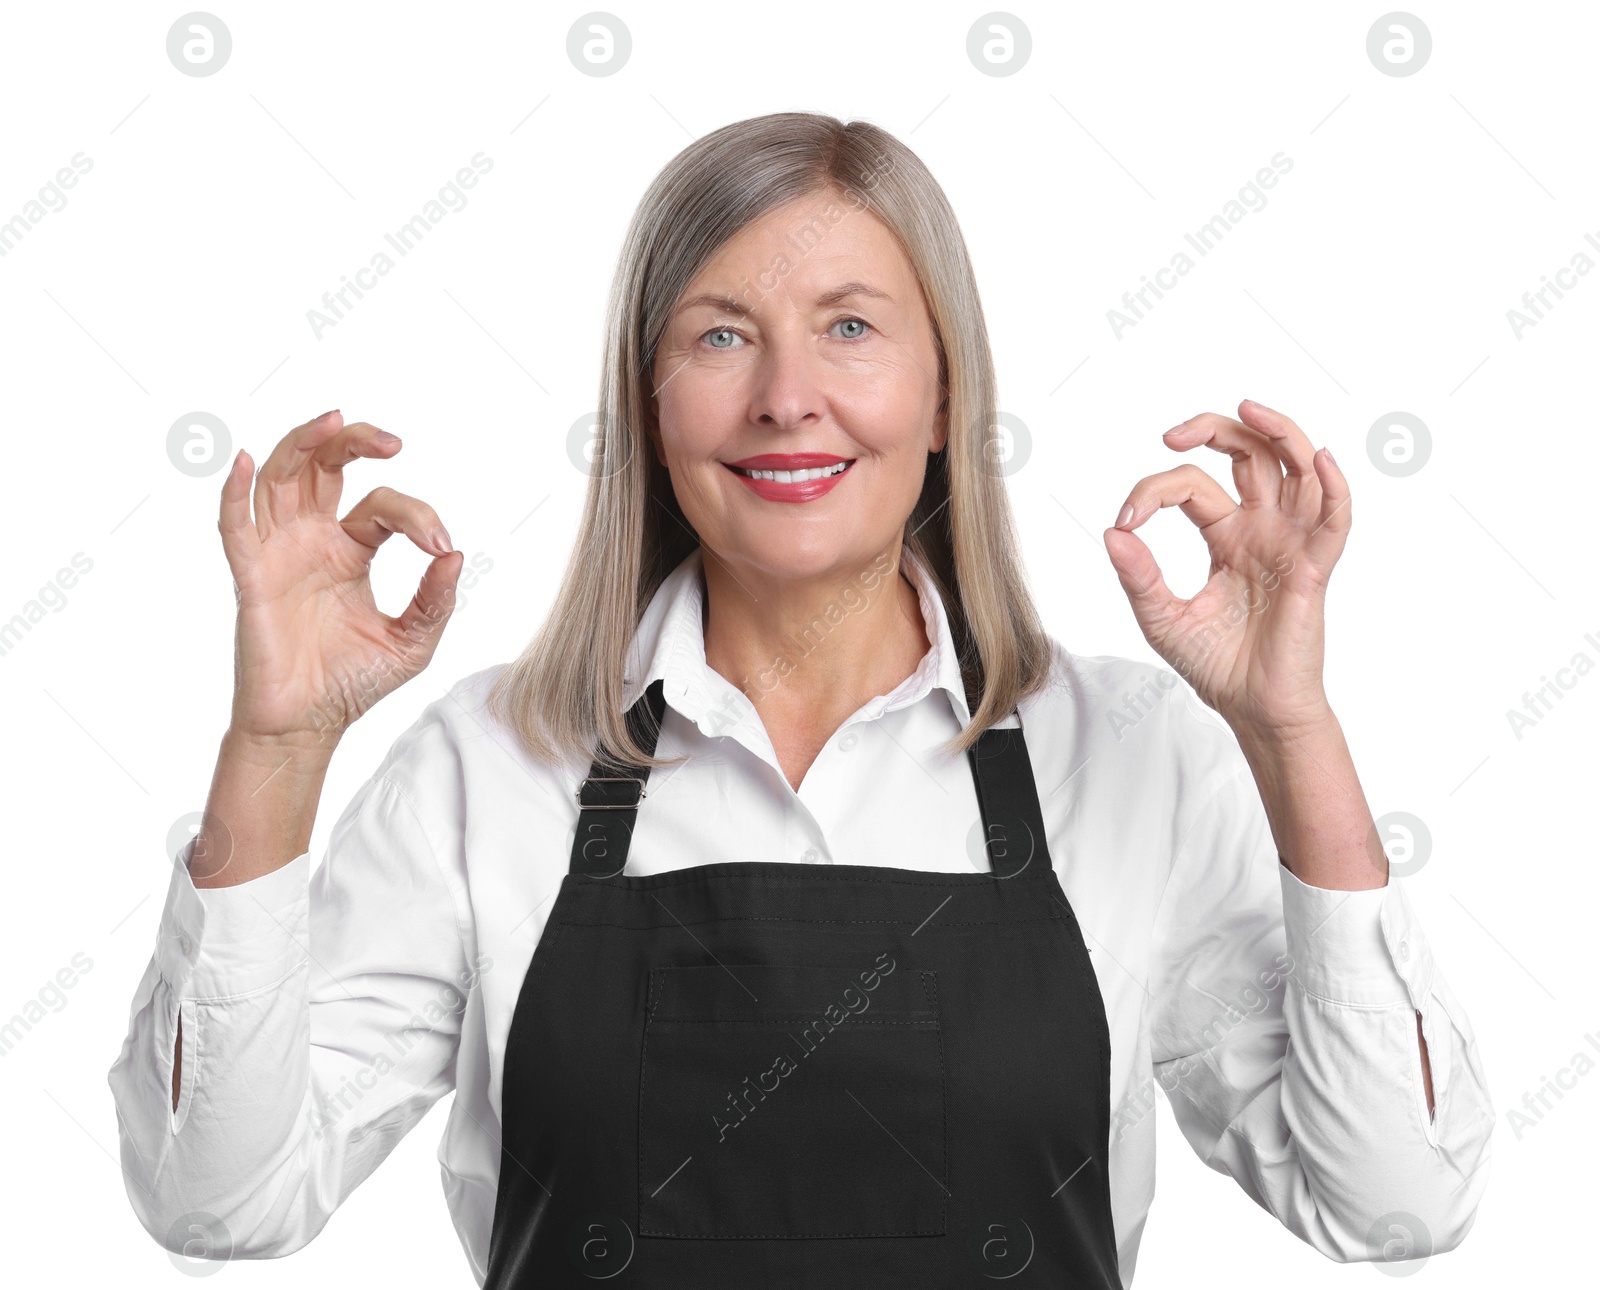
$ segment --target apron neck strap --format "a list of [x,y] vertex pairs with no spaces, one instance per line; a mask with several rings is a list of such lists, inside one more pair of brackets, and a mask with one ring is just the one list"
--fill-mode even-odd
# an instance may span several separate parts
[[1038,793],[1022,729],[1018,727],[989,727],[967,751],[978,794],[985,848],[994,877],[1011,878],[1030,865],[1051,866]]
[[[979,802],[985,849],[994,877],[1012,877],[1036,861],[1050,867],[1040,802],[1021,726],[988,728],[967,751]],[[652,767],[628,764],[601,751],[577,791],[580,809],[568,873],[603,879],[623,873],[640,804]],[[663,681],[655,679],[628,711],[626,719],[632,737],[647,753],[654,755],[665,710]]]
[[[652,767],[627,763],[601,749],[577,792],[580,810],[568,872],[601,879],[622,873],[624,868],[639,804]],[[655,679],[626,714],[627,727],[634,741],[650,755],[654,754],[665,709],[663,680]]]

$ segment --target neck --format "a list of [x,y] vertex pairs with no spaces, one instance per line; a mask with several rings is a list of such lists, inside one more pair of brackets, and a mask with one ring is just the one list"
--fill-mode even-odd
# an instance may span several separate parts
[[704,548],[702,564],[706,589],[704,630],[707,664],[748,696],[770,732],[781,724],[821,730],[824,739],[869,698],[886,693],[911,674],[930,647],[916,591],[901,570],[903,551],[898,538],[892,548],[859,567],[845,566],[811,579],[773,579],[743,567],[735,570]]

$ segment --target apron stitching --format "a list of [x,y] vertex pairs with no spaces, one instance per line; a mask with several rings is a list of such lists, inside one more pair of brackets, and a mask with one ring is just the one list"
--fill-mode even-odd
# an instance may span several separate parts
[[[799,1021],[808,1021],[812,1019],[808,1014],[797,1013],[790,1017],[769,1019],[749,1018],[668,1018],[654,1021],[654,1025],[665,1026],[715,1025],[720,1026],[754,1026],[761,1025],[790,1026]],[[909,1020],[901,1021],[859,1018],[852,1018],[845,1021],[829,1024],[839,1028],[857,1028],[871,1026],[912,1026],[924,1028],[937,1027],[937,1021],[921,1020]]]
[[650,986],[647,997],[646,1022],[640,1050],[638,1117],[636,1140],[636,1169],[638,1210],[635,1216],[640,1236],[647,1235],[644,1225],[644,1133],[645,1077],[648,1070],[647,1053],[650,1025],[658,999],[658,994],[662,978],[657,970],[652,969],[650,975]]
[[948,1227],[948,1203],[950,1175],[950,1158],[948,1078],[943,1040],[942,1014],[939,1009],[936,974],[930,970],[919,970],[925,995],[928,999],[937,1021],[936,1040],[940,1063],[941,1087],[941,1107],[943,1126],[942,1170],[944,1177],[942,1181],[947,1199],[941,1199],[942,1226]]
[[[961,887],[968,884],[976,890],[987,890],[989,883],[978,884],[975,879],[990,879],[994,882],[1046,882],[1055,870],[1048,867],[1002,879],[995,879],[990,874],[931,874],[929,879],[872,879],[841,874],[836,863],[830,872],[822,874],[797,874],[790,872],[778,876],[793,882],[844,882],[865,883],[879,887]],[[652,887],[623,887],[602,879],[589,879],[608,891],[650,891],[657,887],[682,887],[683,883],[743,882],[761,869],[769,869],[793,861],[747,861],[743,858],[717,862],[725,864],[755,864],[757,869],[736,874],[692,874],[685,877],[669,877],[665,874],[645,874],[629,875],[636,880],[648,880]],[[960,879],[960,882],[939,882],[939,877],[946,879]],[[653,882],[654,879],[667,879],[662,882]]]
[[[562,920],[561,926],[614,928],[618,930],[647,931],[721,923],[764,922],[851,925],[911,925],[911,919],[828,919],[780,918],[765,916],[713,918],[647,925],[634,925],[605,922],[586,922],[574,920]],[[991,920],[946,920],[940,925],[947,927],[992,926],[1009,926],[1044,922],[1067,924],[1071,921],[1059,915],[1048,914],[1030,918]]]

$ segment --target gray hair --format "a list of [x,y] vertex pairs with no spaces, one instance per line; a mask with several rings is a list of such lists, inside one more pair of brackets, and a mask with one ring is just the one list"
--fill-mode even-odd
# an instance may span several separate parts
[[514,730],[530,754],[544,761],[600,752],[632,764],[669,765],[670,760],[646,756],[628,735],[622,705],[626,656],[643,612],[664,578],[699,545],[646,434],[655,412],[651,373],[656,349],[683,291],[725,243],[752,222],[800,197],[836,190],[850,209],[869,211],[898,237],[922,286],[936,337],[950,435],[943,450],[930,455],[920,497],[904,524],[903,545],[925,566],[942,597],[973,718],[945,751],[962,751],[1047,681],[1051,649],[1026,585],[1004,481],[993,460],[997,404],[994,366],[977,286],[963,237],[946,195],[919,158],[893,135],[870,123],[788,111],[731,123],[691,143],[662,169],[641,199],[627,230],[609,297],[593,464],[579,530],[550,613],[530,643],[491,688],[489,708]]

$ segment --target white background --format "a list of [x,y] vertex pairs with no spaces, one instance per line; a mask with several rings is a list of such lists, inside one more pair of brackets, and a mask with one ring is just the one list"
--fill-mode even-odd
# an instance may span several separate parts
[[[1034,587],[1049,630],[1073,651],[1157,660],[1143,641],[1099,539],[1137,478],[1178,464],[1161,432],[1201,409],[1232,413],[1246,396],[1284,410],[1334,453],[1354,485],[1354,531],[1329,593],[1327,684],[1376,815],[1403,809],[1426,821],[1434,851],[1406,883],[1442,967],[1475,1026],[1499,1115],[1490,1185],[1466,1245],[1420,1266],[1417,1284],[1497,1286],[1589,1277],[1600,1070],[1589,1070],[1520,1137],[1506,1114],[1600,1039],[1593,969],[1595,731],[1600,675],[1581,676],[1553,713],[1517,739],[1505,713],[1580,653],[1600,662],[1600,609],[1586,509],[1597,463],[1594,381],[1600,274],[1589,275],[1519,339],[1506,313],[1600,234],[1594,5],[1423,6],[1433,54],[1413,76],[1381,75],[1365,52],[1380,4],[1020,5],[1033,53],[1014,75],[980,75],[965,49],[982,4],[724,6],[655,2],[615,8],[633,36],[629,63],[606,78],[577,72],[565,36],[583,6],[218,4],[234,43],[228,65],[206,78],[179,74],[164,47],[180,5],[8,6],[0,39],[0,221],[12,218],[80,151],[93,169],[0,260],[0,408],[6,471],[0,622],[19,612],[80,551],[93,566],[1,659],[9,862],[0,963],[0,1023],[82,952],[93,966],[0,1062],[7,1186],[5,1281],[14,1284],[181,1285],[182,1274],[137,1224],[124,1195],[107,1074],[155,938],[172,824],[203,805],[230,698],[234,592],[214,527],[221,476],[188,478],[167,460],[168,428],[192,410],[214,414],[259,463],[286,429],[334,406],[404,437],[398,458],[351,468],[347,502],[384,482],[434,503],[460,549],[493,564],[466,596],[430,669],[358,723],[332,765],[312,851],[395,737],[456,678],[516,655],[545,613],[584,495],[566,432],[596,401],[603,306],[625,223],[651,176],[691,139],[737,118],[797,107],[874,120],[913,146],[951,196],[975,260],[1007,410],[1030,427],[1032,456],[1009,478]],[[472,1284],[437,1187],[441,1103],[292,1261],[225,1265],[225,1282],[280,1285]],[[1161,1181],[1139,1263],[1140,1285],[1376,1285],[1379,1268],[1328,1263],[1197,1160],[1162,1109]],[[320,340],[305,317],[480,150],[495,164],[456,212]],[[1281,151],[1294,167],[1213,253],[1119,340],[1106,314]],[[1397,409],[1422,418],[1434,444],[1423,470],[1392,478],[1368,458],[1368,428]],[[1167,511],[1142,530],[1180,595],[1205,578],[1204,545],[1183,516]],[[397,539],[375,566],[380,605],[398,613],[426,560]],[[1232,488],[1226,460],[1198,449],[1187,455]]]

